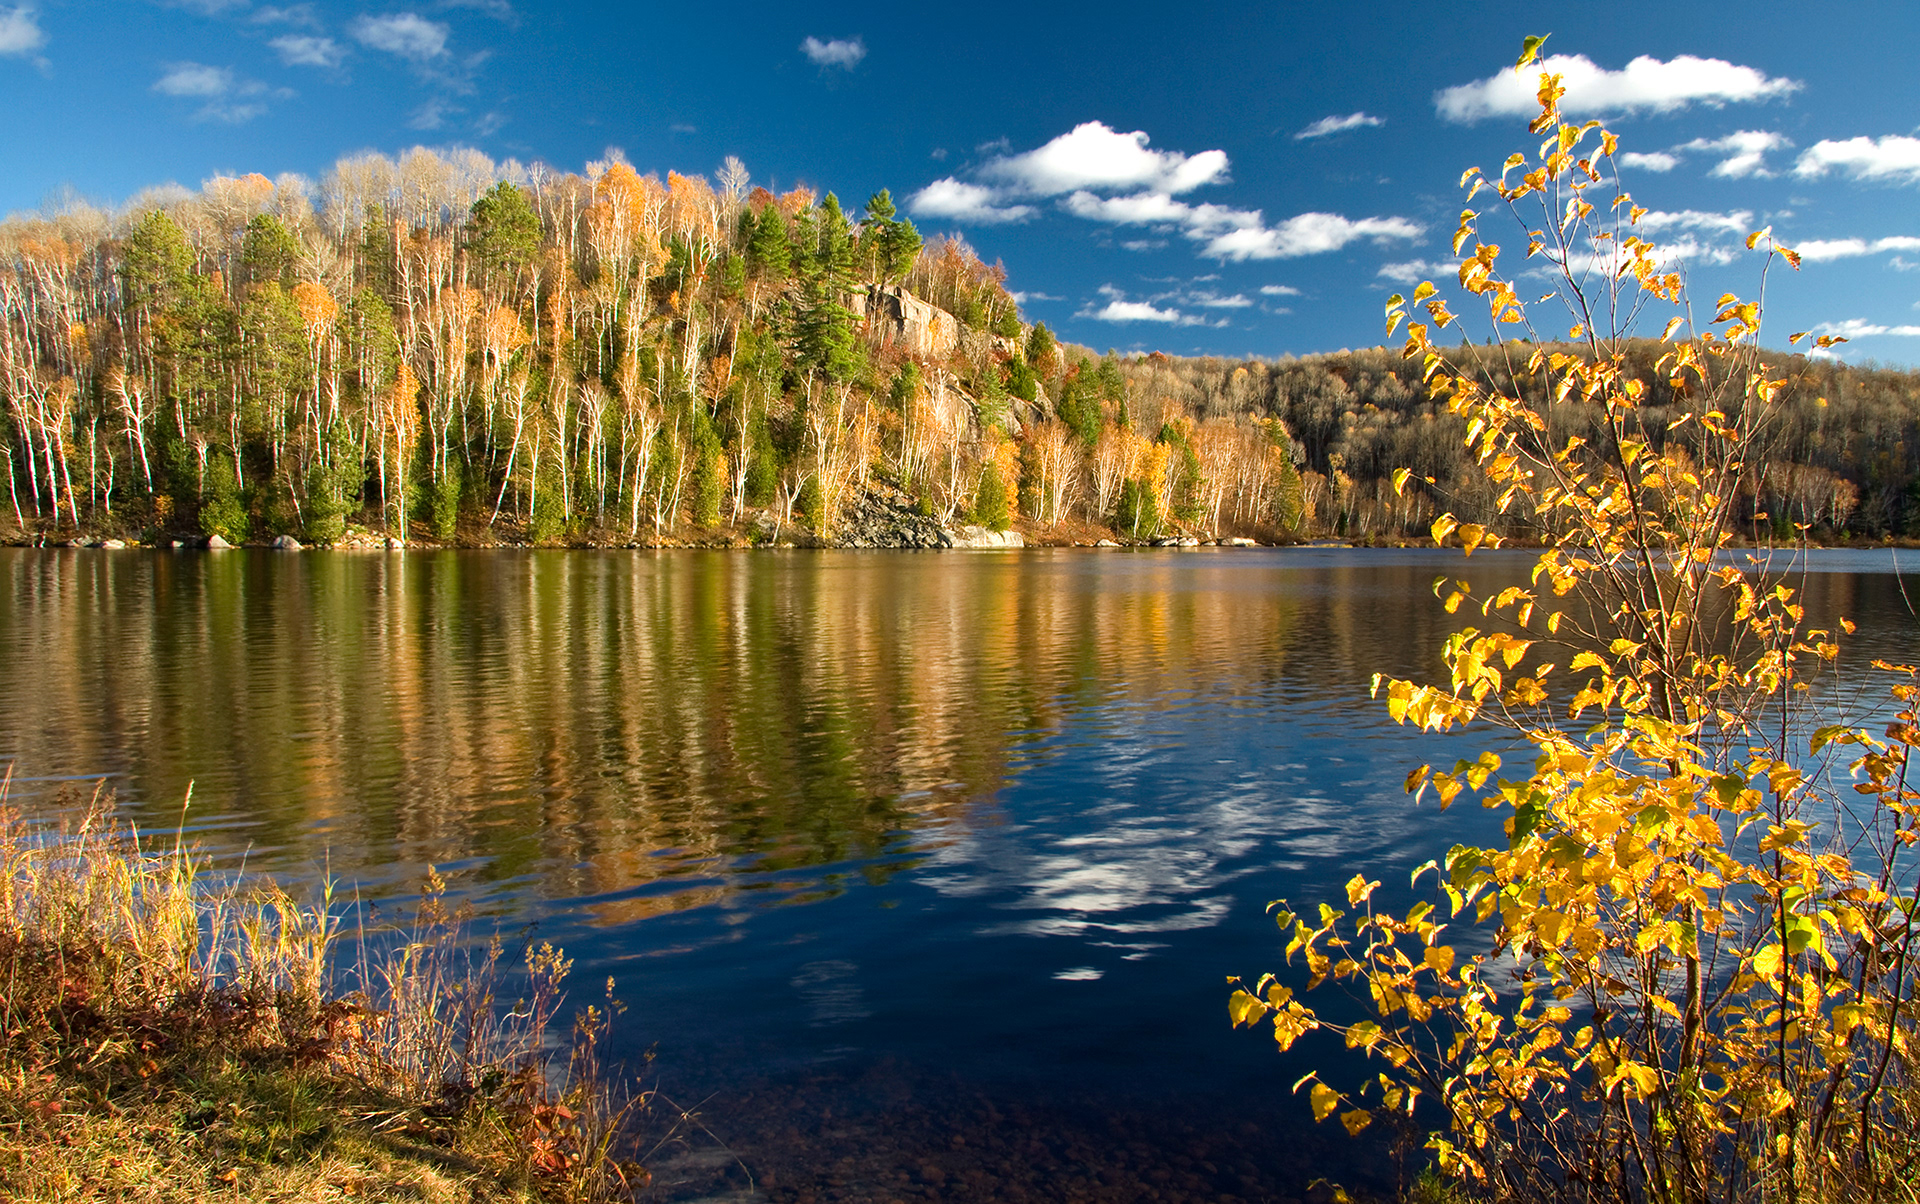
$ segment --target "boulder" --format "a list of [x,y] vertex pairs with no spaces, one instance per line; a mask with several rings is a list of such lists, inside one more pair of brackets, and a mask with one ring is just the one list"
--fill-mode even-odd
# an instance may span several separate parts
[[1198,537],[1188,536],[1168,536],[1152,540],[1152,547],[1194,547],[1199,545]]
[[233,545],[220,535],[216,533],[208,537],[205,547],[212,550],[232,549]]
[[1232,547],[1254,547],[1259,546],[1256,540],[1244,537],[1229,537],[1218,540],[1219,546]]
[[866,320],[869,334],[880,347],[897,347],[915,356],[943,359],[953,352],[959,341],[960,323],[953,315],[918,299],[900,288],[875,286],[864,295],[855,295],[852,309]]
[[1123,546],[1116,541],[1104,538],[1095,542],[1092,546],[1099,548],[1105,548],[1118,547]]
[[996,532],[980,525],[963,525],[946,531],[950,546],[956,548],[1016,548],[1025,546],[1024,537],[1017,531]]
[[115,538],[110,538],[102,541],[99,546],[104,549],[123,549],[127,547],[125,541]]
[[286,534],[282,534],[274,539],[270,546],[275,549],[293,551],[299,551],[303,549],[303,545],[293,536]]

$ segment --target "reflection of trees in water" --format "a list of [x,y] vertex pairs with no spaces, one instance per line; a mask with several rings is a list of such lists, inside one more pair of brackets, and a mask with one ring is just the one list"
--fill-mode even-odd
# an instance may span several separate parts
[[[1142,721],[1200,697],[1254,706],[1277,696],[1364,707],[1365,672],[1427,673],[1410,652],[1437,646],[1445,617],[1431,597],[1433,560],[1357,553],[1314,565],[1284,556],[1056,553],[997,555],[664,553],[194,555],[14,550],[0,559],[9,587],[0,638],[13,672],[0,700],[0,745],[16,750],[24,774],[123,772],[146,824],[171,826],[190,778],[201,820],[235,828],[205,839],[254,847],[253,862],[304,869],[326,857],[333,872],[368,882],[430,862],[483,881],[538,875],[542,895],[587,898],[601,923],[738,898],[743,888],[818,889],[822,865],[879,878],[897,870],[946,822],[993,822],[977,805],[1032,756],[1101,756],[1100,749],[1039,745],[1079,713],[1123,704]],[[1812,577],[1814,591],[1849,595],[1866,578]]]

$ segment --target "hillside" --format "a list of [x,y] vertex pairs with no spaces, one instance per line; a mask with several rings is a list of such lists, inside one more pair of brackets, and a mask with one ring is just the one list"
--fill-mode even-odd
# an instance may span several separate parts
[[[198,193],[152,192],[113,212],[80,206],[0,224],[0,384],[13,539],[267,540],[659,545],[787,542],[939,544],[963,522],[1059,542],[1194,535],[1406,537],[1443,509],[1487,519],[1491,506],[1461,453],[1459,424],[1425,396],[1414,368],[1386,349],[1247,363],[1145,356],[1095,358],[1022,321],[1001,270],[952,237],[926,244],[881,191],[852,216],[833,194],[765,192],[733,160],[712,180],[669,173],[664,183],[616,161],[574,175],[498,167],[480,156],[416,151],[343,160],[316,184],[251,176],[208,180]],[[1742,521],[1809,525],[1825,537],[1920,534],[1920,379],[1796,358],[1771,463],[1753,466]],[[1641,419],[1659,441],[1676,406],[1647,346],[1634,348],[1651,399]],[[1509,350],[1462,347],[1496,383],[1514,380]],[[1402,464],[1431,481],[1395,495],[1388,474]],[[1587,420],[1570,404],[1555,411],[1571,432]]]

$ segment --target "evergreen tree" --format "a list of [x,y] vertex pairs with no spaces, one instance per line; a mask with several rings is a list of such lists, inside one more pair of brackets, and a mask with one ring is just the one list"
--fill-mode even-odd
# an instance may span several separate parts
[[300,246],[294,236],[278,218],[270,214],[259,214],[249,222],[243,238],[242,261],[246,284],[250,287],[273,282],[283,289],[291,289],[295,282],[295,271],[302,258]]
[[786,224],[777,206],[769,204],[763,207],[753,229],[747,252],[750,267],[759,278],[776,283],[785,280],[791,269],[793,250]]
[[515,272],[538,258],[541,239],[540,220],[523,192],[510,182],[502,180],[473,203],[467,230],[466,245],[485,270]]

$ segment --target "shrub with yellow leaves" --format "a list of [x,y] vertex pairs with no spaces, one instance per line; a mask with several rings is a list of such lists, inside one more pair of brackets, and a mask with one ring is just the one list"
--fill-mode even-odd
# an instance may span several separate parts
[[[1384,1068],[1347,1090],[1307,1075],[1311,1112],[1357,1133],[1383,1119],[1426,1130],[1441,1173],[1469,1198],[1668,1202],[1915,1199],[1920,1157],[1920,1065],[1915,1062],[1916,907],[1920,907],[1920,798],[1907,774],[1920,734],[1920,669],[1890,664],[1893,717],[1880,732],[1825,723],[1812,683],[1837,665],[1839,633],[1810,627],[1802,603],[1762,558],[1727,547],[1740,481],[1761,467],[1787,374],[1759,345],[1762,304],[1723,295],[1709,324],[1695,329],[1682,278],[1634,228],[1644,213],[1618,185],[1611,132],[1562,120],[1560,78],[1541,73],[1536,155],[1514,154],[1496,177],[1467,171],[1468,200],[1490,192],[1526,233],[1527,271],[1555,279],[1547,299],[1523,301],[1469,207],[1454,238],[1461,290],[1485,304],[1514,378],[1542,377],[1555,404],[1597,408],[1603,440],[1557,434],[1553,414],[1454,367],[1432,336],[1457,321],[1430,282],[1387,305],[1434,397],[1466,421],[1467,444],[1498,493],[1505,529],[1535,532],[1544,544],[1529,585],[1478,598],[1464,580],[1439,584],[1449,613],[1476,608],[1480,619],[1445,642],[1445,684],[1375,679],[1394,720],[1434,731],[1474,722],[1514,732],[1533,758],[1511,767],[1491,751],[1446,771],[1416,769],[1406,787],[1506,811],[1504,845],[1456,848],[1413,873],[1437,892],[1396,917],[1371,902],[1379,883],[1356,877],[1346,888],[1348,910],[1273,908],[1312,990],[1329,980],[1351,986],[1368,1018],[1342,1023],[1320,1015],[1274,974],[1235,988],[1228,1009],[1235,1025],[1268,1024],[1282,1050],[1316,1030],[1337,1035]],[[1649,383],[1627,369],[1626,340],[1669,308],[1659,369],[1673,398],[1659,422],[1648,416]],[[1502,534],[1442,516],[1432,534],[1470,555]],[[1548,300],[1568,307],[1574,322],[1563,341],[1541,341],[1530,313]],[[1799,260],[1763,230],[1747,239],[1767,267]]]

